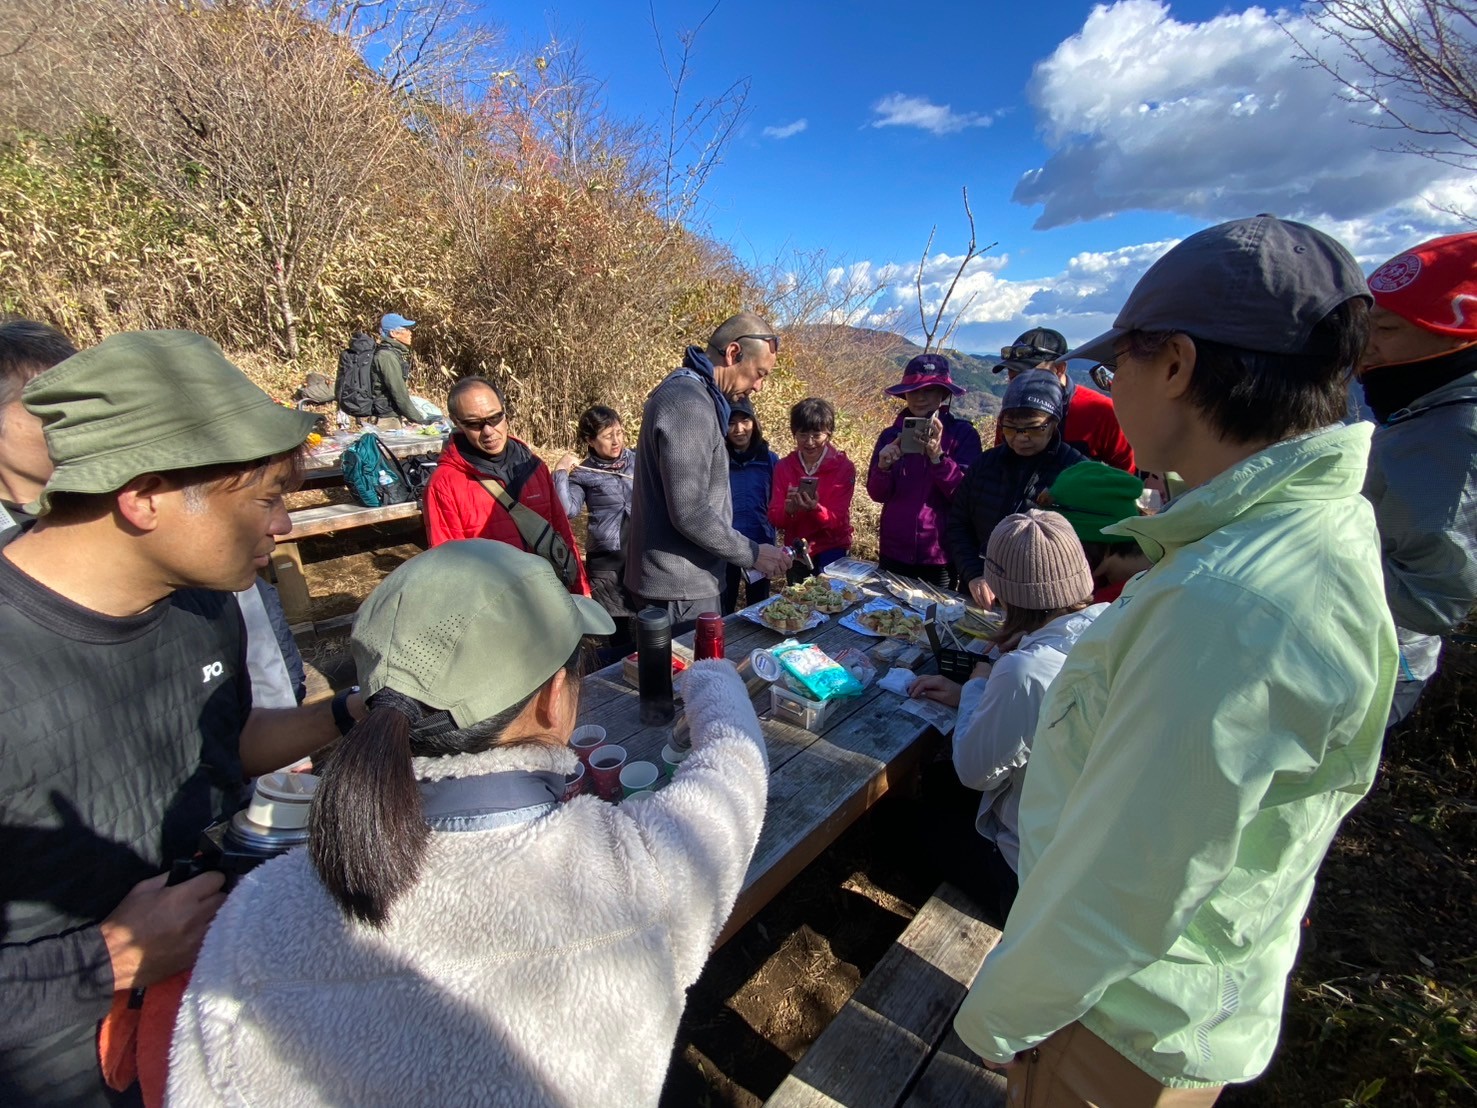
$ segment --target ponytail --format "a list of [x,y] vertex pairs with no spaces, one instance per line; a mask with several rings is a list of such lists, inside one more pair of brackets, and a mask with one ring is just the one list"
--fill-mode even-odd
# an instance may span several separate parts
[[372,710],[338,742],[321,769],[321,780],[310,811],[308,851],[316,872],[345,915],[382,928],[394,901],[415,884],[429,837],[420,792],[411,765],[411,721],[401,697],[377,698]]

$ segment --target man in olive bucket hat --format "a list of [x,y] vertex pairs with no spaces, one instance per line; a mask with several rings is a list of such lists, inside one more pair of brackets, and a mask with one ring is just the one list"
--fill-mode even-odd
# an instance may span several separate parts
[[138,990],[188,968],[222,898],[222,876],[213,872],[166,889],[164,872],[172,860],[192,856],[201,829],[240,807],[245,779],[293,762],[332,741],[364,710],[356,695],[308,708],[252,709],[241,616],[232,593],[250,585],[290,523],[282,498],[299,476],[299,452],[315,417],[277,405],[205,338],[183,330],[118,334],[32,378],[23,391],[24,406],[41,421],[55,472],[28,510],[40,517],[30,530],[9,532],[0,544],[0,816],[8,836],[0,972],[10,991],[0,1025],[0,1103],[110,1104],[100,1071],[95,1035],[118,990]]

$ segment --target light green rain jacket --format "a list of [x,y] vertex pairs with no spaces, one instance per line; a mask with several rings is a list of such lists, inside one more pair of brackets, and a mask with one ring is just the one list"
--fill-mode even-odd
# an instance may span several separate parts
[[1134,536],[1155,565],[1134,580],[1075,645],[1043,704],[1020,806],[1020,890],[1000,945],[989,955],[955,1021],[961,1038],[984,1057],[1002,1063],[1077,1020],[1165,1086],[1197,1086],[1247,1080],[1263,1072],[1277,1044],[1286,984],[1317,869],[1343,817],[1369,789],[1376,773],[1397,663],[1395,633],[1385,602],[1378,535],[1363,486],[1372,428],[1368,424],[1328,429],[1275,444],[1178,499],[1160,516],[1130,520],[1106,529]]

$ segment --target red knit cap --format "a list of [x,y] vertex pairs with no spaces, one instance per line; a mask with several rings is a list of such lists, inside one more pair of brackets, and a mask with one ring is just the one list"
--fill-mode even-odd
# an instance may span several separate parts
[[1434,239],[1388,261],[1369,276],[1369,286],[1377,305],[1428,331],[1460,338],[1477,339],[1477,233],[1465,233]]

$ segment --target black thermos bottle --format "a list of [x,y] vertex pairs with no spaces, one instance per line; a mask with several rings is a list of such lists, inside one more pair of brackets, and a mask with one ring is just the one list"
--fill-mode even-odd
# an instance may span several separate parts
[[802,537],[793,542],[793,560],[791,568],[787,573],[787,583],[792,584],[798,584],[815,575],[815,567],[809,549],[809,542]]
[[675,717],[672,680],[671,620],[665,608],[650,607],[642,610],[637,617],[638,678],[641,724],[652,726],[670,725]]

